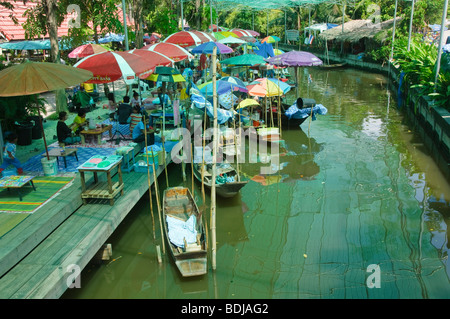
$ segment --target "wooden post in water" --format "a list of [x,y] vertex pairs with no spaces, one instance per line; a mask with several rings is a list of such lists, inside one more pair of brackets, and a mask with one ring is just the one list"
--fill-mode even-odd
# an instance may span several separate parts
[[147,146],[148,148],[147,135],[147,127],[146,118],[145,116],[141,119],[143,119],[144,125],[144,132],[145,148],[147,163],[147,177],[149,190],[150,210],[152,218],[153,230],[153,239],[156,239],[155,232],[155,225],[153,212],[152,197],[151,188],[150,175],[149,168],[148,151]]
[[216,185],[216,157],[218,146],[218,132],[217,125],[218,127],[217,118],[217,101],[216,78],[216,57],[217,47],[214,47],[212,56],[213,70],[213,106],[214,112],[213,141],[212,176],[211,199],[211,212],[212,248],[212,269],[215,270],[216,268]]
[[[155,186],[155,191],[157,204],[159,220],[160,227],[161,237],[162,244],[163,254],[165,254],[165,246],[163,233],[162,220],[161,207],[159,198],[159,193],[157,180],[155,164],[153,159],[152,166],[154,182]],[[154,155],[153,149],[151,150],[152,156],[154,160]]]

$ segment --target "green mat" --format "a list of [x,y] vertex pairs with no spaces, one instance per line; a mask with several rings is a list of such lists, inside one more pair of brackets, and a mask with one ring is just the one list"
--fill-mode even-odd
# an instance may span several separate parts
[[36,176],[33,180],[36,190],[33,190],[31,186],[26,185],[21,190],[23,199],[21,202],[16,189],[0,189],[0,236],[1,237],[20,223],[40,207],[47,202],[54,196],[64,187],[74,179],[73,175],[68,177],[53,176]]

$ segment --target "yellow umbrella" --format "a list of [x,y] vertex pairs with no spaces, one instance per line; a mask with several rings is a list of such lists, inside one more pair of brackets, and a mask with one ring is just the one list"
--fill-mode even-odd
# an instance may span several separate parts
[[285,53],[285,52],[279,49],[273,49],[274,53],[276,56],[281,54]]
[[236,109],[244,108],[250,106],[255,106],[260,104],[255,100],[250,98],[246,98],[248,99],[245,99],[239,103]]
[[233,37],[238,38],[240,37],[236,34],[232,32],[226,31],[220,31],[222,32],[217,32],[223,35],[224,37],[225,35],[225,38],[230,36]]

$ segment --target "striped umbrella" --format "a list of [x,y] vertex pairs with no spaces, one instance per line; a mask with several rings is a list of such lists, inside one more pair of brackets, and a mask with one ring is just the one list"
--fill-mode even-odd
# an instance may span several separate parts
[[157,52],[162,54],[172,59],[176,62],[178,62],[186,59],[191,60],[194,56],[181,46],[171,43],[167,43],[159,42],[161,43],[151,44],[143,47],[142,49],[145,50]]
[[76,48],[68,54],[69,59],[70,58],[81,58],[89,56],[93,54],[109,51],[110,51],[110,49],[102,45],[94,44],[86,44]]
[[74,67],[91,71],[94,76],[86,82],[89,83],[107,83],[115,81],[122,77],[125,83],[129,85],[133,83],[136,77],[143,79],[147,78],[154,70],[156,66],[153,61],[132,53],[115,51],[108,51],[105,52],[94,54],[84,58],[75,64]]
[[261,41],[261,43],[265,43],[265,42],[269,43],[273,43],[278,42],[281,40],[279,37],[275,36],[270,36],[263,38]]
[[170,35],[162,42],[176,44],[184,48],[193,46],[197,46],[203,43],[211,41],[215,41],[214,37],[203,32],[197,31],[181,31]]

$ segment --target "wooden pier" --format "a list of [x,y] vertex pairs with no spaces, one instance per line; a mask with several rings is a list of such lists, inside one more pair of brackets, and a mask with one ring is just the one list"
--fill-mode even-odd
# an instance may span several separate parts
[[[63,190],[59,195],[23,221],[3,237],[0,244],[0,299],[29,299],[58,298],[65,292],[76,277],[78,271],[83,269],[102,247],[114,231],[144,194],[148,191],[148,180],[147,173],[133,172],[123,174],[124,195],[118,194],[115,200],[115,204],[111,206],[108,200],[91,199],[84,206],[81,197],[82,187],[79,173],[70,187]],[[156,171],[156,176],[160,175],[165,169],[164,165],[159,165]],[[86,180],[86,184],[93,183],[93,177]],[[151,185],[155,181],[151,173]]]

